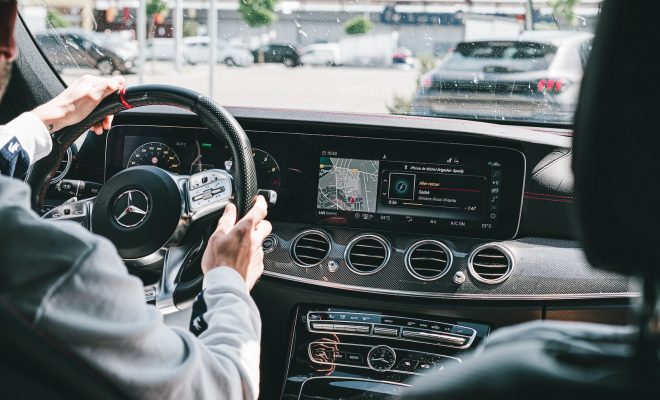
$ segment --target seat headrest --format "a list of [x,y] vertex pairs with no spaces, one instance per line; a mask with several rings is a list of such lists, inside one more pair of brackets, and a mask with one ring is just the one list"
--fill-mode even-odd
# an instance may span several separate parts
[[581,239],[588,259],[596,267],[628,273],[633,273],[660,268],[660,89],[660,65],[657,61],[660,50],[660,29],[657,22],[659,2],[635,2],[606,0],[603,5],[590,57],[585,71],[575,123],[573,169],[575,176],[575,191]]

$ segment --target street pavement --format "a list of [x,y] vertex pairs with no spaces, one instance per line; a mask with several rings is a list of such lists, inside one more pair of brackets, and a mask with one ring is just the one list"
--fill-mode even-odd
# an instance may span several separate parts
[[[222,105],[318,110],[366,113],[389,113],[387,106],[393,102],[395,95],[411,99],[416,87],[417,73],[414,69],[331,67],[318,67],[306,66],[295,68],[287,68],[281,65],[265,64],[241,68],[219,65],[215,67],[215,99]],[[161,62],[151,61],[146,64],[144,83],[161,83],[186,87],[207,95],[209,91],[209,65],[184,66],[181,71],[177,71],[172,62]],[[65,81],[69,83],[87,73],[98,74],[94,69],[65,69],[62,75]],[[139,84],[139,78],[137,74],[126,75],[128,85]]]

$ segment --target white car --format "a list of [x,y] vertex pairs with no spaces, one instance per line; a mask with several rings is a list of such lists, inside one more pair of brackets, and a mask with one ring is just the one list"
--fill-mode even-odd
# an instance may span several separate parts
[[313,44],[305,47],[302,52],[301,61],[304,65],[319,65],[334,66],[341,65],[341,54],[339,45],[336,43],[321,43],[317,44]]
[[[226,42],[222,41],[218,41],[217,46],[217,61],[230,66],[247,66],[252,64],[254,60],[251,52],[243,48],[232,46]],[[209,37],[205,36],[198,36],[196,37],[183,38],[184,50],[184,57],[186,61],[192,64],[209,61]]]
[[[183,39],[183,57],[185,61],[190,64],[204,63],[209,61],[209,37],[196,36],[198,37],[188,37]],[[252,54],[246,49],[229,45],[226,41],[218,41],[217,61],[232,66],[247,66],[252,64],[254,60]],[[147,59],[165,61],[173,61],[175,56],[175,46],[174,39],[170,38],[154,38],[149,40],[147,47]]]

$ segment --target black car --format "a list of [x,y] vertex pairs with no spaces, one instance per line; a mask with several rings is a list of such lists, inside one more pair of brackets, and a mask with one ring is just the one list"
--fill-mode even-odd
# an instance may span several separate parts
[[301,53],[299,49],[292,45],[286,44],[269,44],[251,51],[254,57],[255,63],[259,63],[260,52],[263,52],[263,62],[268,63],[281,63],[288,67],[294,67],[302,65],[302,63],[300,59]]
[[[123,57],[112,50],[99,44],[94,38],[83,30],[73,29],[69,30],[50,30],[46,33],[36,34],[35,38],[50,61],[57,70],[74,67],[82,67],[95,68],[103,75],[110,75],[117,71],[124,74],[130,73],[135,65],[135,60]],[[63,47],[67,51],[62,51]]]

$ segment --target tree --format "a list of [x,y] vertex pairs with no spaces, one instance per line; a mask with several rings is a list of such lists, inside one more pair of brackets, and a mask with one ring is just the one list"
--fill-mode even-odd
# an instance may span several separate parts
[[246,23],[252,28],[268,26],[274,22],[277,18],[275,11],[275,5],[278,0],[239,0],[239,12]]
[[[278,0],[239,0],[239,12],[249,27],[255,28],[268,26],[274,22],[277,18],[275,11],[275,5]],[[263,46],[262,42],[258,50],[258,62],[263,63],[265,59]]]
[[54,10],[47,10],[47,19],[49,27],[56,28],[67,28],[71,26],[70,22],[64,18],[61,14]]
[[146,6],[146,10],[148,18],[152,18],[155,19],[157,15],[167,10],[167,3],[163,0],[149,0]]
[[556,18],[560,18],[564,20],[569,26],[575,26],[577,21],[577,14],[575,13],[575,9],[576,5],[581,1],[579,0],[552,0],[548,3],[553,9],[553,13]]
[[350,35],[365,34],[369,32],[372,28],[371,21],[362,16],[358,16],[346,22],[344,27],[346,34]]

